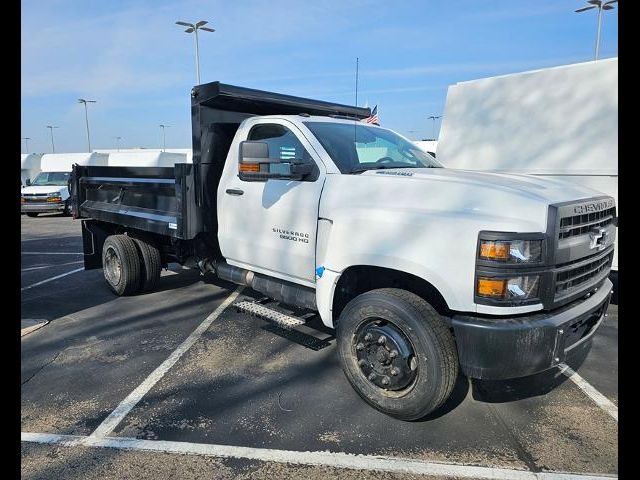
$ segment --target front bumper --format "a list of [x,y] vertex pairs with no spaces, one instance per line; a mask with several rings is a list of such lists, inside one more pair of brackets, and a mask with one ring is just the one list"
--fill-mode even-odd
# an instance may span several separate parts
[[65,207],[65,202],[59,202],[55,203],[51,202],[46,203],[23,203],[21,206],[21,213],[34,212],[43,213],[52,212],[56,212],[63,211]]
[[612,282],[606,278],[595,292],[585,299],[576,301],[553,311],[523,315],[511,318],[496,317],[490,318],[460,314],[452,316],[452,324],[455,334],[460,364],[464,374],[471,378],[497,380],[521,377],[541,372],[562,363],[573,349],[590,341],[605,317],[612,291]]

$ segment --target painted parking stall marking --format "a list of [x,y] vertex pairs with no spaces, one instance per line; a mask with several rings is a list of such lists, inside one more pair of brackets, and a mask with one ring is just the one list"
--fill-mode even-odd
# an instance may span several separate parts
[[566,364],[560,364],[560,371],[572,381],[590,398],[603,410],[616,420],[617,423],[618,419],[618,407],[612,402],[597,390]]
[[79,272],[84,270],[84,266],[65,273],[51,277],[46,279],[27,286],[21,288],[21,292],[35,287],[55,280],[62,278],[71,274]]
[[536,472],[507,468],[442,463],[395,457],[351,454],[339,452],[322,451],[308,452],[223,445],[140,439],[121,437],[102,438],[65,435],[22,432],[20,441],[47,444],[52,444],[70,447],[77,446],[111,448],[126,450],[147,451],[253,460],[282,463],[339,468],[366,471],[383,471],[418,475],[497,480],[606,480],[619,477],[611,475],[572,473],[568,472]]
[[197,340],[220,315],[236,298],[242,290],[243,286],[239,286],[236,290],[227,297],[222,304],[217,307],[162,364],[158,367],[132,392],[119,404],[116,408],[96,429],[88,438],[100,438],[109,435],[125,417],[151,389]]

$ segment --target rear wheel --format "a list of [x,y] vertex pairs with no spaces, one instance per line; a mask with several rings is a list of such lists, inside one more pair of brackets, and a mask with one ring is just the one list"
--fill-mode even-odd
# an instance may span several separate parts
[[121,296],[130,295],[134,293],[139,289],[141,274],[140,265],[141,261],[134,240],[125,235],[113,235],[106,238],[103,246],[102,257],[103,270],[105,278],[110,288],[116,295]]
[[133,238],[138,251],[141,263],[140,264],[141,275],[140,282],[140,290],[144,292],[152,291],[155,288],[160,277],[162,265],[160,252],[158,248],[143,239]]
[[426,301],[414,294],[403,290],[390,288],[375,290],[359,295],[347,305],[340,316],[337,327],[338,349],[344,373],[352,386],[364,400],[375,408],[391,416],[405,420],[419,419],[439,408],[451,394],[458,374],[458,360],[454,340],[445,321]]
[[26,212],[27,216],[31,217],[34,218],[32,217],[37,217],[39,213],[40,212]]

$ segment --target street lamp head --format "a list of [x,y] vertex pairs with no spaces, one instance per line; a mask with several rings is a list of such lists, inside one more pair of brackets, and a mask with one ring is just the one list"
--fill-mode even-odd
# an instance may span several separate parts
[[195,24],[196,28],[199,28],[207,24],[208,22],[209,21],[205,21],[201,20],[202,21],[199,21]]
[[207,27],[200,27],[199,30],[201,30],[209,32],[215,32],[215,29],[214,29]]
[[590,10],[596,8],[595,6],[584,6],[586,7],[582,7],[574,11],[577,13],[580,13],[584,11]]
[[603,5],[602,9],[605,10],[609,10],[614,9],[614,7],[608,4],[604,4],[606,5]]
[[188,33],[192,33],[196,30],[194,28],[190,27],[186,29],[185,32]]
[[195,25],[192,24],[187,22],[179,21],[174,22],[178,25],[189,27],[194,27],[195,29]]

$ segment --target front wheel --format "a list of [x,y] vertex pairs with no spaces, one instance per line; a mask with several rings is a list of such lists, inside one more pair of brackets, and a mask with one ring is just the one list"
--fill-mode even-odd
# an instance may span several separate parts
[[391,416],[404,420],[413,420],[421,418],[434,411],[444,403],[452,392],[458,373],[458,359],[453,337],[446,323],[434,309],[425,300],[410,292],[398,289],[387,288],[369,291],[356,297],[347,305],[340,316],[337,326],[338,349],[344,373],[352,386],[363,399],[375,408]]
[[26,213],[28,217],[32,217],[33,218],[38,216],[39,212],[28,212]]

